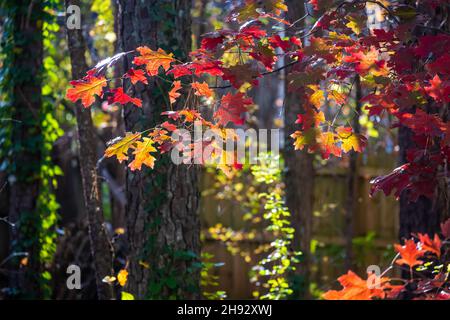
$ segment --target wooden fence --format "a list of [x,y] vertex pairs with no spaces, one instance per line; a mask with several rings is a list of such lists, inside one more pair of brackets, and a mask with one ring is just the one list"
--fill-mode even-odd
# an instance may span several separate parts
[[[382,194],[378,194],[373,197],[369,196],[370,182],[373,178],[389,172],[395,164],[395,154],[387,154],[381,153],[365,161],[364,165],[360,167],[355,197],[357,204],[354,219],[354,244],[356,271],[363,276],[368,265],[374,264],[379,265],[382,269],[388,265],[393,256],[393,252],[389,246],[397,241],[398,219],[398,203],[392,196],[387,197]],[[315,187],[315,209],[313,223],[313,231],[314,259],[311,269],[311,277],[318,289],[324,290],[336,285],[336,278],[345,272],[344,267],[344,223],[345,203],[347,195],[346,180],[347,168],[335,166],[331,169],[322,169],[317,172]],[[250,283],[248,273],[258,257],[252,256],[252,260],[249,264],[240,255],[231,255],[226,249],[222,242],[206,237],[203,251],[215,254],[214,261],[223,262],[223,266],[215,269],[213,273],[219,277],[219,285],[215,290],[225,290],[229,298],[238,299],[242,298],[247,299],[252,298],[252,293],[255,287]],[[204,230],[219,223],[237,230],[244,228],[245,224],[242,220],[242,210],[240,206],[226,201],[216,201],[213,194],[202,198],[201,210],[202,226]],[[264,242],[259,235],[253,239],[240,242],[240,247],[248,251],[256,248]],[[212,186],[212,177],[205,175],[203,183],[203,187],[207,189]]]

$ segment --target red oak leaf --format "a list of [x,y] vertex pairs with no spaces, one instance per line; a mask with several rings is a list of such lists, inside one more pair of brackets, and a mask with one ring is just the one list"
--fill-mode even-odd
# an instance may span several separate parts
[[182,86],[181,85],[181,81],[174,81],[173,84],[174,85],[172,89],[169,92],[169,99],[171,104],[175,103],[177,99],[181,94],[177,91],[180,90]]
[[172,62],[176,61],[175,60],[172,53],[168,54],[160,48],[156,52],[147,47],[143,46],[136,49],[140,54],[140,56],[135,57],[133,61],[134,65],[145,65],[147,73],[151,76],[158,75],[159,69],[161,66],[166,72],[170,67]]
[[[345,56],[343,59],[344,62],[353,63],[355,66],[355,71],[361,75],[364,76],[370,71],[376,75],[384,73],[386,71],[383,69],[384,65],[384,61],[378,60],[379,52],[373,47],[366,52],[360,50],[356,51],[352,51],[349,56]],[[375,71],[379,69],[381,70],[379,72]]]
[[123,88],[119,87],[119,88],[111,90],[114,96],[110,97],[109,102],[110,104],[117,103],[124,105],[131,102],[133,104],[139,107],[142,107],[142,100],[141,100],[137,98],[133,98],[128,95],[124,93]]
[[428,234],[420,234],[419,232],[418,236],[420,241],[422,245],[422,250],[425,251],[431,252],[437,255],[438,259],[440,257],[441,253],[441,247],[442,243],[438,235],[436,234],[435,233],[434,238],[435,239],[431,240]]
[[66,97],[73,102],[75,102],[81,99],[82,105],[86,108],[92,105],[95,101],[95,95],[102,97],[103,95],[103,87],[107,86],[107,80],[103,77],[96,77],[91,74],[89,74],[81,80],[74,80],[69,83],[74,87],[67,90]]
[[161,124],[161,128],[162,127],[168,130],[169,131],[175,131],[177,129],[176,125],[172,124],[167,121],[165,121],[165,122]]
[[450,102],[450,82],[446,81],[442,82],[439,76],[437,74],[429,81],[431,85],[424,88],[428,95],[435,99],[436,101],[445,103]]
[[433,136],[439,136],[446,131],[446,126],[438,116],[432,114],[428,114],[420,109],[416,109],[415,114],[407,113],[395,113],[395,115],[399,120],[402,125],[406,126],[411,129],[417,134],[421,134]]
[[396,263],[400,265],[406,264],[411,268],[417,265],[422,265],[423,261],[417,259],[423,256],[424,252],[424,251],[419,249],[413,239],[412,239],[405,241],[405,245],[401,246],[400,244],[396,244],[394,245],[395,249],[399,254],[400,252],[401,259],[396,260]]
[[223,69],[221,66],[221,62],[219,61],[194,61],[196,62],[192,62],[191,67],[194,71],[195,75],[200,76],[206,74],[208,74],[212,76],[222,76],[223,74]]
[[133,85],[134,85],[139,82],[141,82],[145,84],[148,84],[148,81],[143,70],[139,69],[131,69],[126,73],[125,77],[130,79]]
[[268,38],[270,44],[275,48],[280,48],[284,51],[288,51],[289,50],[291,46],[291,42],[287,40],[282,40],[280,36],[279,35],[275,35]]
[[238,93],[234,95],[229,93],[222,97],[221,102],[219,109],[215,112],[214,117],[218,120],[219,124],[226,126],[228,122],[232,122],[238,125],[244,124],[244,118],[240,116],[247,111],[246,106],[252,104],[253,102],[251,98],[245,97],[243,93]]
[[[378,278],[375,274],[369,275],[368,280],[364,280],[350,270],[349,270],[347,274],[340,276],[338,279],[343,288],[339,291],[333,290],[326,292],[323,296],[324,299],[329,300],[370,300],[374,298],[379,298],[383,299],[386,295],[385,289],[389,289],[389,283],[390,279],[386,277]],[[377,286],[370,284],[377,283]]]
[[201,96],[211,97],[213,94],[212,90],[211,90],[206,82],[202,83],[197,82],[193,82],[192,85],[192,87],[195,91],[194,95]]
[[212,51],[215,50],[218,45],[222,43],[225,38],[223,35],[217,35],[219,36],[215,36],[207,37],[203,38],[201,42],[201,49]]
[[179,78],[180,77],[188,75],[192,75],[193,71],[191,69],[192,67],[190,63],[187,63],[183,64],[178,64],[176,65],[166,73],[171,74],[173,74],[175,79]]
[[370,181],[371,185],[370,195],[372,196],[378,191],[382,190],[386,196],[390,195],[393,190],[395,190],[395,197],[398,199],[400,195],[403,190],[410,186],[410,179],[409,168],[411,164],[407,163],[393,170],[390,174],[378,177]]
[[253,51],[248,54],[256,60],[260,62],[265,66],[267,70],[271,71],[274,63],[278,60],[275,54],[274,50],[267,45],[263,45],[258,43],[256,46],[253,46]]

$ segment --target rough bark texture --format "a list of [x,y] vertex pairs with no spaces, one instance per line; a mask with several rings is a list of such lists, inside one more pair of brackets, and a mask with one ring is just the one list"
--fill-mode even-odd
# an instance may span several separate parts
[[[114,297],[112,287],[101,281],[106,276],[112,274],[112,255],[111,246],[105,226],[101,203],[101,196],[100,192],[96,166],[97,161],[96,140],[90,109],[86,109],[78,102],[75,109],[77,124],[79,151],[80,168],[82,180],[85,205],[87,213],[91,248],[91,253],[93,258],[96,274],[97,293],[99,299],[111,299]],[[72,29],[74,30],[67,30],[69,51],[71,60],[72,70],[72,76],[75,80],[84,77],[88,68],[85,57],[86,45],[81,30]],[[80,6],[80,0],[66,0],[66,8],[70,5],[76,5]]]
[[[173,165],[167,156],[158,160],[153,170],[145,169],[134,172],[128,171],[126,184],[127,204],[127,229],[129,244],[129,278],[126,290],[141,299],[146,297],[157,298],[198,298],[199,270],[193,267],[193,262],[197,261],[200,253],[198,206],[197,169]],[[149,1],[119,0],[118,13],[119,26],[118,31],[119,47],[121,51],[128,51],[145,44],[154,50],[160,47],[175,54],[178,59],[184,60],[191,47],[191,31],[190,11],[191,1]],[[160,113],[167,109],[166,96],[169,89],[166,83],[153,77],[148,86],[136,85],[131,93],[143,100],[143,107],[139,109],[129,106],[124,108],[124,115],[126,131],[139,131],[151,127],[160,121]],[[124,63],[124,72],[132,66],[130,57]]]
[[[295,227],[294,248],[303,252],[303,259],[298,268],[298,272],[303,278],[301,291],[307,294],[308,288],[308,281],[310,265],[310,245],[312,228],[312,224],[315,170],[313,164],[314,156],[304,151],[294,150],[293,141],[289,135],[298,129],[295,124],[297,118],[297,114],[301,112],[302,100],[301,95],[296,92],[288,92],[286,89],[284,118],[285,126],[285,136],[284,157],[286,169],[285,175],[286,191],[286,199],[287,205],[291,213],[293,227]],[[305,11],[303,1],[290,0],[286,2],[289,8],[288,15],[288,21],[294,21],[304,16]],[[301,27],[301,22],[296,25]]]
[[[12,270],[11,287],[19,290],[18,294],[25,298],[39,298],[41,294],[39,280],[41,271],[39,257],[40,248],[39,243],[39,227],[40,219],[36,211],[36,207],[40,184],[39,175],[41,160],[41,152],[38,144],[41,137],[40,120],[42,72],[43,49],[42,30],[42,16],[43,8],[40,2],[29,4],[24,1],[18,1],[16,14],[12,17],[14,26],[12,37],[14,52],[12,67],[15,72],[11,99],[12,109],[11,117],[14,121],[11,132],[11,142],[14,147],[12,157],[12,171],[9,178],[10,188],[10,197],[9,220],[16,223],[16,227],[11,228],[11,253],[28,252],[28,263],[26,267],[17,270]],[[19,255],[15,262],[24,257]],[[19,265],[14,263],[14,269]]]

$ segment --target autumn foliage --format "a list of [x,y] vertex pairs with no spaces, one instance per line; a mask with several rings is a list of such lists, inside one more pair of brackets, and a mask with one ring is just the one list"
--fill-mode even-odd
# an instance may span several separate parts
[[[448,179],[447,164],[450,159],[450,126],[447,118],[450,89],[449,69],[450,34],[428,28],[423,23],[428,17],[422,13],[411,15],[408,7],[396,2],[370,1],[380,6],[390,24],[380,29],[367,29],[365,17],[365,1],[312,1],[314,21],[308,31],[302,30],[287,38],[282,31],[294,27],[294,21],[285,21],[284,15],[288,8],[282,1],[246,1],[244,6],[234,10],[229,19],[233,28],[220,30],[204,35],[199,49],[190,53],[190,61],[181,61],[161,48],[149,48],[143,44],[132,52],[120,53],[88,71],[85,78],[71,82],[72,87],[67,92],[67,98],[74,102],[80,100],[85,109],[106,96],[109,104],[131,105],[142,108],[142,101],[132,95],[134,86],[141,85],[170,84],[164,122],[143,132],[127,133],[125,137],[112,140],[105,152],[106,157],[115,157],[120,161],[127,161],[130,170],[138,170],[145,166],[153,168],[158,153],[165,153],[174,148],[182,148],[185,153],[193,152],[195,144],[208,145],[212,141],[197,141],[186,147],[173,140],[169,133],[178,128],[189,128],[195,121],[207,128],[220,132],[229,125],[243,125],[252,100],[247,93],[266,75],[284,70],[289,90],[300,94],[297,130],[289,133],[296,149],[320,154],[324,159],[353,151],[362,152],[368,141],[364,134],[356,133],[350,124],[355,114],[350,100],[355,81],[359,79],[364,95],[359,101],[370,116],[395,118],[394,128],[402,126],[410,129],[414,146],[407,150],[407,162],[389,174],[373,180],[372,193],[379,191],[399,197],[405,191],[413,202],[421,196],[432,197],[440,179]],[[350,271],[338,279],[343,288],[341,291],[329,291],[323,296],[327,299],[373,299],[394,298],[407,294],[415,298],[449,298],[449,293],[442,288],[448,277],[448,266],[440,262],[447,254],[446,242],[437,235],[431,238],[427,235],[420,234],[394,247],[399,255],[394,264],[411,271],[411,279],[397,286],[387,276],[375,279],[369,274],[369,280],[379,283],[375,288],[367,288],[367,281]],[[105,69],[124,55],[134,55],[133,67],[121,77],[123,87],[110,88],[112,82],[105,78]],[[429,13],[447,1],[421,0],[421,4],[429,7]],[[213,110],[211,120],[202,114],[201,108],[206,106]],[[214,92],[218,88],[230,90],[221,97]],[[329,107],[337,111],[331,119],[326,112]],[[415,273],[426,274],[424,278],[417,278]],[[431,261],[424,271],[417,270]],[[291,61],[280,67],[279,61]],[[222,155],[223,150],[216,150],[215,155]],[[406,288],[413,283],[415,289]]]
[[[405,241],[403,245],[396,243],[394,247],[397,254],[391,264],[380,276],[373,273],[369,274],[367,280],[362,279],[351,270],[337,279],[343,288],[339,291],[333,290],[326,292],[323,296],[324,299],[333,300],[360,300],[383,299],[429,299],[446,300],[450,299],[450,292],[448,286],[448,276],[450,272],[448,262],[449,247],[448,242],[450,235],[449,231],[450,219],[441,225],[441,232],[442,236],[435,234],[432,238],[426,234],[419,234],[412,238]],[[396,266],[408,275],[407,279],[392,279],[384,275],[389,271]],[[440,239],[444,237],[444,242]]]

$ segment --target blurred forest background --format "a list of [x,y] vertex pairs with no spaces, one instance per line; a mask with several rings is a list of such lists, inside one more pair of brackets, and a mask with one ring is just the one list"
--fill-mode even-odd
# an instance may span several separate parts
[[[97,295],[88,229],[88,217],[84,197],[80,163],[87,160],[78,155],[77,111],[75,105],[65,99],[66,90],[74,77],[74,64],[81,63],[92,67],[101,60],[125,49],[143,44],[164,48],[179,57],[185,52],[200,47],[201,35],[226,26],[225,17],[234,5],[233,1],[195,0],[191,1],[148,1],[144,3],[128,0],[61,1],[57,0],[38,1],[30,14],[28,1],[2,1],[0,24],[2,50],[0,57],[1,74],[0,113],[0,273],[0,298],[24,294],[15,291],[11,283],[15,277],[8,266],[14,264],[25,267],[35,264],[40,276],[28,285],[35,287],[35,297],[61,299],[95,299]],[[379,195],[369,196],[370,180],[391,171],[398,163],[399,149],[396,136],[390,129],[389,120],[370,119],[359,105],[360,114],[353,124],[369,136],[368,146],[362,154],[348,153],[343,159],[323,161],[320,157],[298,152],[294,157],[287,147],[281,157],[281,167],[273,166],[270,156],[258,166],[245,165],[242,170],[226,175],[212,168],[202,168],[197,171],[200,191],[198,211],[201,229],[201,293],[204,298],[258,298],[267,291],[257,274],[259,261],[267,254],[268,246],[276,237],[265,228],[270,222],[258,197],[261,192],[275,193],[284,199],[291,212],[291,224],[298,235],[290,245],[303,252],[297,271],[288,275],[289,282],[295,283],[293,297],[318,298],[322,292],[335,285],[337,277],[350,267],[364,275],[367,265],[375,264],[385,268],[393,258],[392,243],[399,239],[399,208],[395,198]],[[111,158],[97,162],[103,216],[115,250],[114,273],[126,266],[127,243],[123,240],[130,227],[128,207],[132,205],[126,167]],[[286,92],[284,75],[282,71],[262,78],[259,87],[250,91],[255,103],[247,117],[246,126],[257,129],[279,128],[284,132],[293,130],[285,125],[288,112],[285,107],[290,98]],[[126,125],[122,108],[105,103],[92,108],[92,138],[96,160],[101,159],[107,142],[114,137],[124,135]],[[69,50],[66,26],[66,6],[73,3],[81,6],[81,35],[85,45]],[[166,269],[159,281],[147,285],[149,298],[176,297],[163,287],[175,287],[176,276]],[[82,290],[68,290],[66,286],[67,268],[72,263],[82,268]],[[376,6],[367,5],[367,28],[383,26],[383,17]],[[17,221],[11,213],[16,208],[27,205],[28,200],[32,214],[21,218],[20,228],[28,228],[28,233],[19,233]],[[158,202],[158,195],[141,186],[139,196],[150,206]],[[286,1],[289,6],[304,12],[304,3],[300,1]],[[140,259],[140,268],[152,270],[154,263]],[[20,15],[31,16],[30,26],[20,25]],[[86,61],[70,61],[82,48]],[[26,253],[37,243],[39,248],[36,259]],[[190,11],[187,21],[180,22],[181,10]],[[31,105],[24,105],[23,95],[34,97]],[[127,66],[117,64],[112,72],[123,72]],[[285,134],[281,146],[291,145]],[[154,39],[141,38],[147,30]],[[27,248],[13,250],[18,243]],[[329,107],[329,116],[338,110]],[[18,121],[28,125],[23,129]]]

